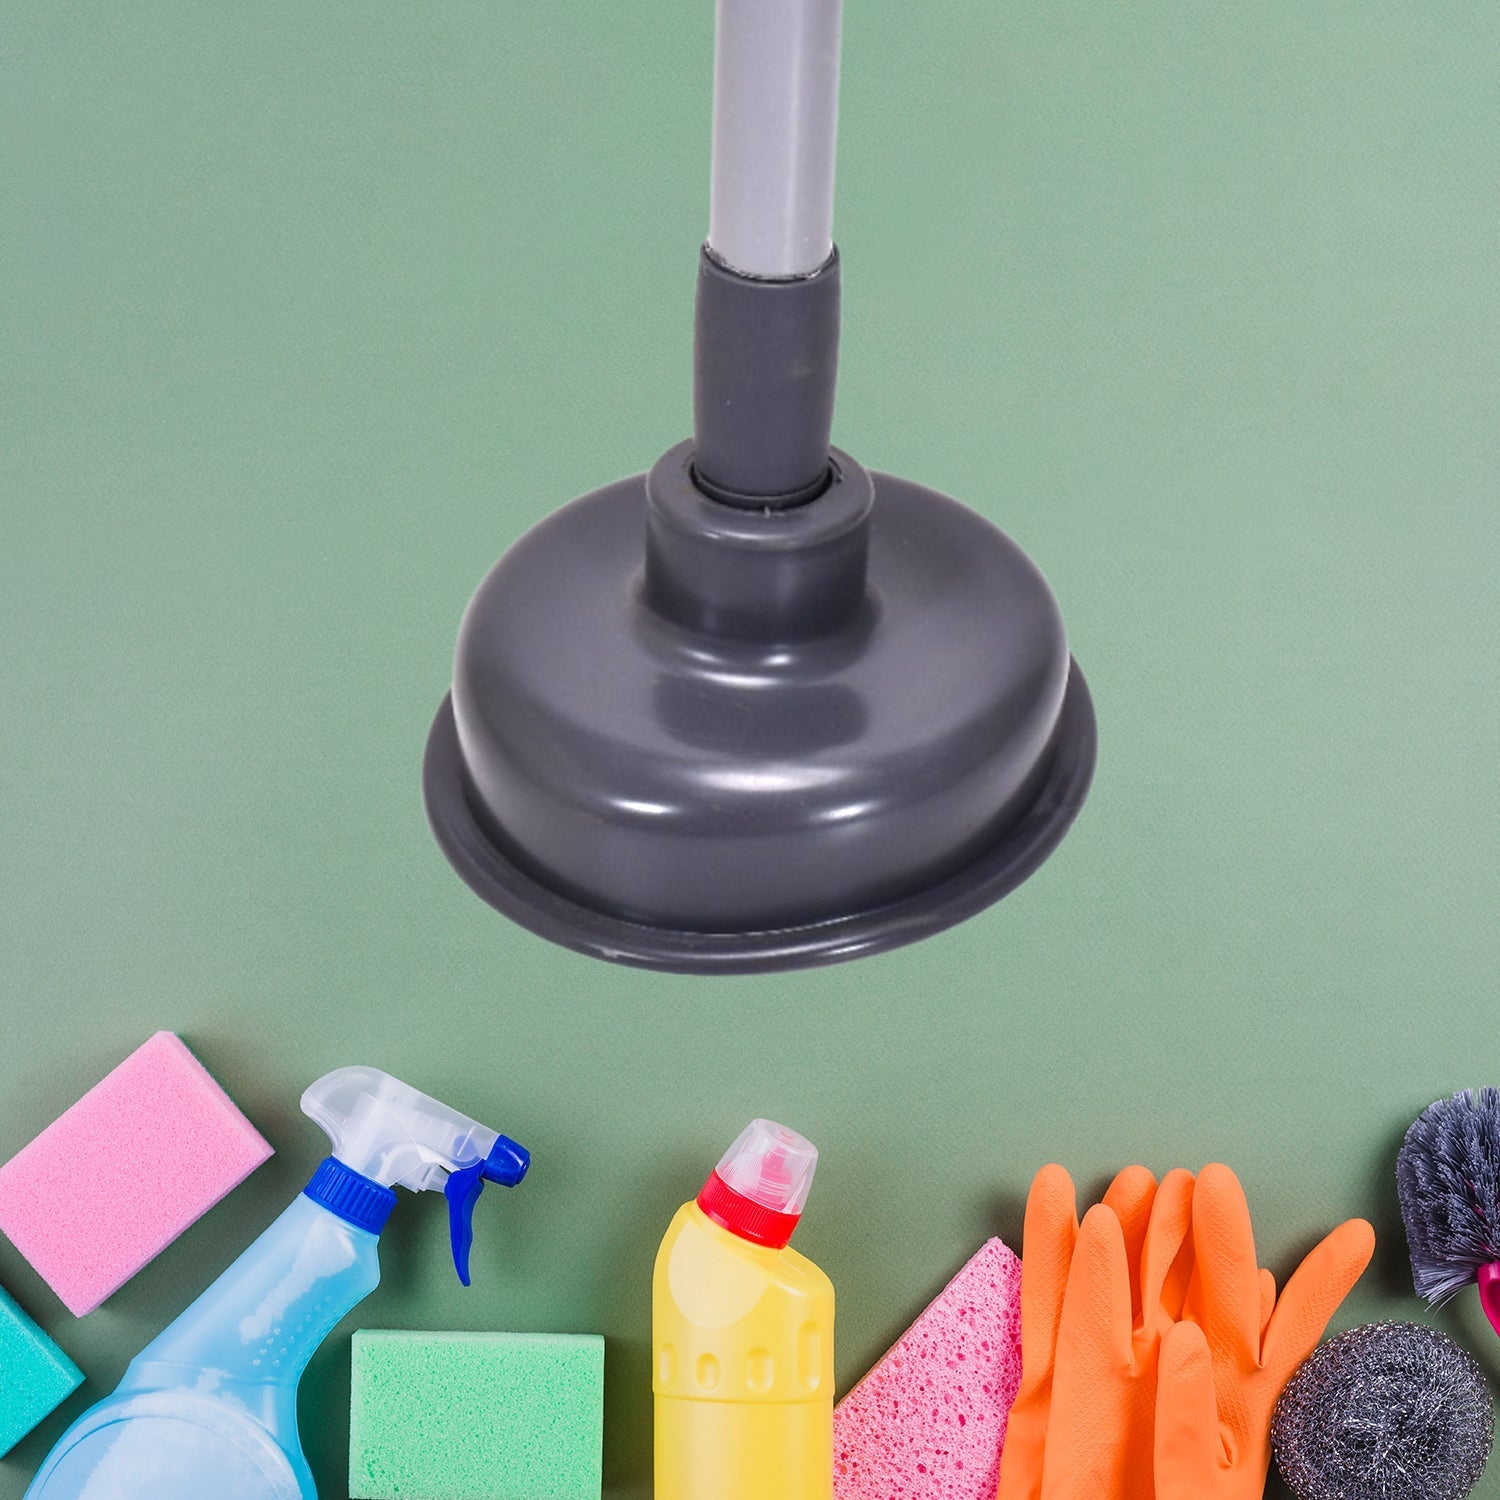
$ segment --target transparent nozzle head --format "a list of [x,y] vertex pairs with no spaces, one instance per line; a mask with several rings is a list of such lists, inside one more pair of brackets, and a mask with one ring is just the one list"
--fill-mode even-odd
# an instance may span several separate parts
[[485,1161],[500,1139],[498,1133],[376,1068],[347,1066],[326,1075],[304,1091],[301,1109],[329,1135],[335,1157],[357,1172],[385,1186],[401,1185],[413,1191],[444,1191],[449,1174],[462,1167]]
[[756,1119],[743,1131],[718,1164],[717,1174],[725,1184],[746,1199],[779,1215],[801,1215],[814,1177],[818,1155],[817,1147],[799,1133],[768,1119]]

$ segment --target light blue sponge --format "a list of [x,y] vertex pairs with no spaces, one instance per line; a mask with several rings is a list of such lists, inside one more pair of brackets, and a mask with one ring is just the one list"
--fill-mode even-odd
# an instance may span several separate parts
[[598,1500],[601,1492],[604,1340],[597,1335],[359,1331],[353,1336],[349,1494],[352,1500]]
[[10,1450],[82,1383],[83,1375],[54,1342],[0,1288],[0,1457]]

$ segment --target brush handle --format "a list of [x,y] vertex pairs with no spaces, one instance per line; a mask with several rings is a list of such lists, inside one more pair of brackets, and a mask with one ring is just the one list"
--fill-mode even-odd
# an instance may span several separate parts
[[1488,1320],[1496,1333],[1500,1336],[1500,1262],[1485,1265],[1480,1268],[1477,1277],[1481,1306]]

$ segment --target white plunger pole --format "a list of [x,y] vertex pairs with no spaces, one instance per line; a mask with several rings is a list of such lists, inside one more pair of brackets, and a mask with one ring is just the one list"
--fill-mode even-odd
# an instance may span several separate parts
[[756,278],[787,279],[812,275],[831,255],[842,0],[718,0],[709,246],[716,257],[733,270]]

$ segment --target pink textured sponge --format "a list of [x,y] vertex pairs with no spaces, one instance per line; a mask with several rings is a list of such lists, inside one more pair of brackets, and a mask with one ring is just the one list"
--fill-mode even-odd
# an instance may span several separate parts
[[1021,1261],[997,1238],[986,1242],[900,1339],[835,1409],[835,1496],[843,1500],[994,1500],[1008,1415],[1021,1375],[1020,1316]]
[[0,1228],[76,1316],[93,1310],[271,1155],[271,1148],[177,1036],[158,1031],[0,1169]]

